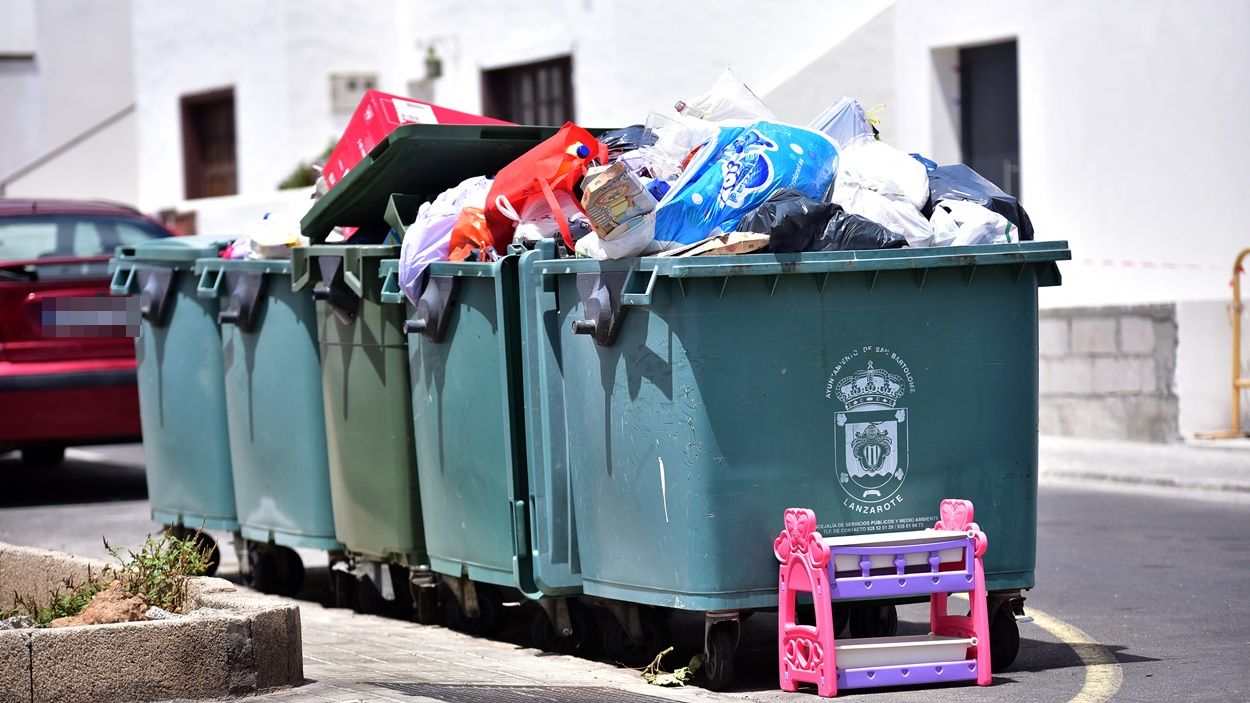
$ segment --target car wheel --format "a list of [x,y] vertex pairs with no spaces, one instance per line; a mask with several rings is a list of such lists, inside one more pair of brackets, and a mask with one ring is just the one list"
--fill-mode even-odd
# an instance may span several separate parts
[[51,468],[59,465],[64,462],[65,446],[53,446],[42,445],[21,448],[22,461],[28,466],[36,468]]

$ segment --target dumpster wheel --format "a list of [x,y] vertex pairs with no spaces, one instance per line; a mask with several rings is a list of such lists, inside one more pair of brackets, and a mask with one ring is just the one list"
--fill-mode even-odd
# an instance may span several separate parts
[[654,608],[637,606],[642,636],[641,642],[634,643],[627,632],[616,617],[612,619],[604,631],[603,642],[605,652],[610,659],[632,668],[642,667],[650,663],[661,650],[671,644],[671,632],[665,614]]
[[1012,665],[1018,654],[1020,642],[1020,635],[1015,611],[1011,602],[1004,602],[994,611],[990,623],[990,645],[991,671],[995,673],[1002,672]]
[[478,612],[477,616],[470,616],[468,611],[472,609],[472,604],[462,605],[460,598],[445,582],[440,584],[441,594],[447,625],[451,629],[475,636],[493,637],[503,629],[505,614],[502,593],[495,587],[488,584],[472,582],[467,579],[461,579],[465,585],[463,598],[469,598],[470,590]]
[[285,596],[294,596],[303,584],[305,572],[302,561],[297,553],[289,547],[267,544],[249,543],[246,557],[249,561],[249,573],[244,579],[246,584],[264,593]]
[[569,655],[592,656],[598,644],[600,635],[595,617],[588,607],[575,598],[562,599],[567,610],[568,622],[571,631],[567,636],[557,632],[553,624],[552,618],[546,609],[540,607],[535,612],[531,621],[530,630],[532,641],[538,648],[548,652]]
[[714,691],[727,691],[732,687],[734,676],[734,660],[740,633],[740,622],[736,619],[727,619],[709,624],[705,638],[703,671],[707,678],[708,688]]

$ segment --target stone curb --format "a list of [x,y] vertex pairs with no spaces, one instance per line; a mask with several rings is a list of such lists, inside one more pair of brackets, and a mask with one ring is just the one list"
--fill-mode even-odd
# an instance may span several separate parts
[[[50,703],[54,701],[88,700],[101,702],[207,698],[253,694],[264,689],[303,683],[303,668],[299,606],[270,597],[239,591],[224,579],[201,577],[190,580],[186,610],[193,615],[165,620],[61,628],[0,631],[0,703]],[[27,594],[45,593],[68,577],[80,584],[89,570],[97,574],[104,563],[61,553],[0,543],[0,605],[10,607],[14,591]]]

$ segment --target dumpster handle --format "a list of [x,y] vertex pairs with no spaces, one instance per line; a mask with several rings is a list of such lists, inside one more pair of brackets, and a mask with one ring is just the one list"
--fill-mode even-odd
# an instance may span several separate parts
[[219,296],[220,288],[224,271],[220,268],[204,268],[201,273],[197,286],[197,294],[201,297],[210,298]]
[[[655,269],[650,269],[646,271],[631,269],[625,281],[621,297],[621,305],[647,306],[651,304],[656,281],[659,276]],[[638,285],[638,280],[645,276],[642,286]]]
[[414,319],[406,320],[403,327],[405,334],[421,333],[432,343],[441,343],[444,339],[450,318],[450,312],[457,299],[460,285],[460,278],[456,276],[430,275],[422,294],[416,304],[416,315]]
[[360,296],[345,282],[345,256],[323,256],[316,259],[321,279],[314,285],[312,295],[315,300],[327,302],[343,324],[350,324],[359,312]]
[[252,332],[255,328],[265,285],[265,275],[260,272],[248,271],[250,272],[232,272],[228,277],[230,292],[228,307],[220,311],[217,318],[219,324],[233,324],[246,333]]
[[112,279],[110,285],[110,293],[114,295],[127,295],[131,293],[135,274],[135,268],[131,265],[119,262],[114,270]]
[[[578,293],[584,308],[584,319],[572,321],[572,333],[591,336],[598,346],[611,346],[615,341],[629,309],[623,302],[623,292],[634,271],[604,271],[597,273],[576,273]],[[650,303],[650,290],[654,283],[654,278],[644,288],[646,292],[635,295],[638,302],[631,302],[630,305]]]
[[138,272],[140,305],[140,314],[143,319],[148,320],[153,327],[161,327],[165,325],[173,278],[178,272],[174,269],[161,269],[159,270],[143,270]]

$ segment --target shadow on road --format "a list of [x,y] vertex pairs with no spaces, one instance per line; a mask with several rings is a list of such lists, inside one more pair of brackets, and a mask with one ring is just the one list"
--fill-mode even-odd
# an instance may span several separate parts
[[71,457],[59,466],[48,468],[33,468],[23,463],[17,453],[0,456],[0,507],[14,507],[140,500],[147,498],[144,469],[128,464],[77,460]]

